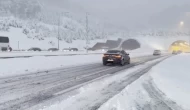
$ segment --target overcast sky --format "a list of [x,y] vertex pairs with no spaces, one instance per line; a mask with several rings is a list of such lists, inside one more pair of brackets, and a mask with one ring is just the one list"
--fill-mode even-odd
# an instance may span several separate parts
[[86,12],[89,12],[91,15],[91,17],[97,18],[104,22],[109,22],[119,26],[123,26],[129,28],[140,28],[147,27],[147,28],[152,26],[155,27],[168,27],[172,25],[176,25],[175,23],[179,22],[184,19],[183,16],[183,13],[188,12],[190,12],[190,0],[42,0],[47,4],[49,8],[52,8],[60,10],[65,10],[70,11],[77,14],[82,15]]

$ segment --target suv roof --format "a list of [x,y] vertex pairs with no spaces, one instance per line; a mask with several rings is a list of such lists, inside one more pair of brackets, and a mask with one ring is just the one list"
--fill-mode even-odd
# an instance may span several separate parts
[[162,51],[160,50],[153,50],[156,51]]

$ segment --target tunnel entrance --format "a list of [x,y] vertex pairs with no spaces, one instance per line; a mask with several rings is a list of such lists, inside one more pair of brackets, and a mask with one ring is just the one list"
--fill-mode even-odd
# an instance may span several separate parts
[[186,43],[188,42],[181,40],[179,40],[174,42],[170,45],[169,50],[170,52],[175,51],[189,52],[190,52],[190,48],[189,43]]

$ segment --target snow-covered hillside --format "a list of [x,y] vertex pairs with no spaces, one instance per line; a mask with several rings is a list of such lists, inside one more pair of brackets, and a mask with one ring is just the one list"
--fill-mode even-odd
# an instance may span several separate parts
[[[23,33],[22,32],[23,30],[19,28],[11,28],[10,27],[9,32],[0,32],[0,35],[3,36],[8,36],[10,40],[10,45],[14,50],[21,49],[28,49],[32,47],[38,47],[42,49],[43,49],[54,48],[52,47],[57,48],[58,46],[58,39],[55,37],[49,37],[45,38],[41,37],[40,39],[36,38],[30,38]],[[72,43],[69,43],[65,41],[61,40],[59,41],[60,47],[60,49],[72,47],[76,47],[81,50],[82,48],[83,50],[86,45],[86,41],[84,40],[73,40]],[[92,40],[89,45],[90,46],[94,45],[97,42],[102,40]],[[43,40],[40,40],[41,39]]]
[[[86,42],[89,46],[94,45],[93,41],[97,42],[98,40],[106,38],[106,34],[101,31],[99,31],[101,26],[97,27],[99,28],[92,27],[89,22],[89,25],[87,29],[85,18],[81,20],[70,16],[71,13],[66,13],[65,10],[57,12],[52,10],[48,10],[37,0],[26,1],[25,3],[25,0],[8,0],[4,1],[0,1],[0,36],[6,36],[10,37],[10,44],[13,49],[27,49],[31,47],[39,47],[45,49],[52,47],[57,47],[58,43],[58,37],[60,41],[60,47],[63,48],[74,47],[83,48],[86,46]],[[19,48],[18,46],[18,41],[20,46]]]
[[[27,21],[19,20],[12,18],[1,18],[0,25],[0,35],[3,36],[8,36],[10,39],[10,44],[13,49],[19,49],[17,48],[23,49],[27,49],[33,47],[39,47],[43,49],[45,49],[53,47],[57,47],[58,43],[58,39],[57,38],[58,34],[58,30],[55,25],[51,25],[43,23],[42,22],[36,23],[32,21]],[[65,27],[70,28],[72,28],[73,29],[67,29],[62,27],[60,30],[60,48],[77,47],[83,50],[86,45],[86,42],[84,28],[80,25],[70,19],[68,19],[63,21],[65,21]],[[93,41],[97,42],[99,40],[98,39],[91,37],[92,39],[93,40],[89,41],[89,45],[94,45]],[[18,48],[18,44],[19,42],[19,46]],[[70,21],[70,25],[69,23]],[[68,27],[67,26],[68,23]]]

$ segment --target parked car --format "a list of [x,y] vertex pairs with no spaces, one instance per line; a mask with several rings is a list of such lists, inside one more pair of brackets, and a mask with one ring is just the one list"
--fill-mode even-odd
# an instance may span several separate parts
[[78,49],[76,48],[67,48],[63,49],[63,51],[78,51]]
[[78,49],[76,48],[72,48],[69,50],[74,51],[78,51]]
[[94,49],[93,48],[89,48],[86,50],[90,51],[94,51]]
[[33,47],[29,49],[27,50],[29,51],[43,51],[39,48],[37,47]]
[[123,66],[124,65],[127,63],[128,64],[130,64],[130,57],[128,53],[127,53],[123,50],[108,50],[103,56],[102,61],[103,59],[103,65],[107,65],[108,63],[119,64]]
[[58,51],[60,49],[54,48],[49,48],[48,51]]
[[153,55],[161,55],[161,50],[154,50]]

